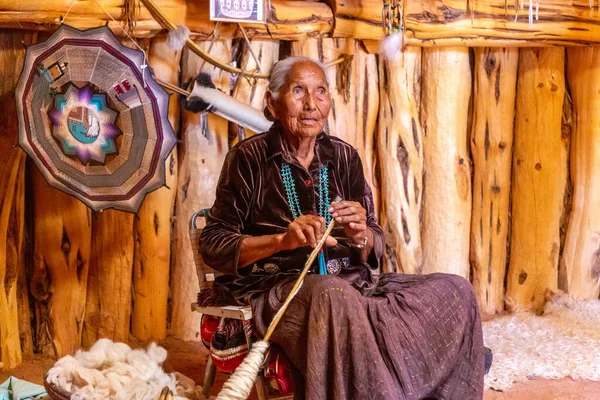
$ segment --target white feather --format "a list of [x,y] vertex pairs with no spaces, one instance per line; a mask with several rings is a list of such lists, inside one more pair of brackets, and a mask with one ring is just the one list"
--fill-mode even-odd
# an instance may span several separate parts
[[394,33],[389,35],[382,41],[381,46],[381,51],[386,58],[390,60],[397,60],[400,56],[402,52],[402,47],[403,37],[402,33]]
[[174,50],[181,50],[185,45],[188,38],[190,34],[190,30],[186,26],[182,25],[178,25],[176,29],[169,32],[167,39],[167,43],[168,47]]

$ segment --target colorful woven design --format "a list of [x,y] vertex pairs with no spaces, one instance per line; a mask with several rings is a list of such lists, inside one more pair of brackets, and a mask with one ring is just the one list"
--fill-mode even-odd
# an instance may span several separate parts
[[22,73],[16,91],[16,96],[19,124],[19,144],[33,159],[51,185],[78,198],[94,210],[113,208],[136,213],[146,193],[165,185],[165,161],[177,141],[168,119],[168,94],[154,81],[146,67],[144,53],[123,46],[107,26],[81,31],[63,24],[48,40],[31,46],[27,50]]

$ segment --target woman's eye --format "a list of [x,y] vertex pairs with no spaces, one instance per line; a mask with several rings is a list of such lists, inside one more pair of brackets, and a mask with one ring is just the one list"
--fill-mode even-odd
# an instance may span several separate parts
[[325,88],[319,88],[317,91],[317,93],[321,95],[325,95],[327,92]]
[[302,94],[303,92],[304,91],[300,88],[298,87],[294,87],[296,88],[293,88],[293,93],[296,94]]

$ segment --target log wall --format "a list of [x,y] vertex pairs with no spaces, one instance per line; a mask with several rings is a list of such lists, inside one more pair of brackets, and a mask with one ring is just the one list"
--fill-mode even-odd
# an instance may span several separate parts
[[[370,53],[355,39],[312,38],[288,43],[254,40],[250,43],[262,69],[267,71],[276,60],[291,54],[305,54],[326,62],[344,56],[344,63],[327,69],[334,103],[328,123],[328,131],[357,147],[377,203],[378,215],[387,239],[382,272],[416,273],[445,272],[467,276],[473,283],[483,313],[500,313],[506,306],[539,309],[548,293],[561,289],[577,297],[598,298],[600,274],[597,201],[600,197],[596,174],[599,157],[597,119],[600,109],[597,48],[475,48],[426,48],[410,46],[394,61]],[[148,195],[136,216],[116,211],[93,213],[77,200],[50,187],[33,164],[17,146],[17,123],[14,117],[14,90],[24,53],[24,45],[37,41],[34,32],[0,30],[0,111],[6,126],[0,133],[0,339],[0,360],[7,368],[20,364],[23,353],[35,352],[60,357],[105,336],[118,340],[160,340],[168,335],[198,341],[200,317],[189,310],[198,288],[188,229],[189,217],[197,210],[211,206],[223,160],[229,148],[238,141],[237,128],[216,115],[181,112],[173,95],[169,117],[181,140],[167,162],[167,186]],[[150,67],[164,80],[182,85],[201,70],[210,73],[216,86],[260,110],[266,83],[246,81],[214,68],[188,51],[173,52],[161,37],[140,42],[148,51]],[[231,62],[240,43],[231,40],[199,41],[199,45],[224,62]],[[256,69],[256,63],[245,46],[237,60],[245,68]]]

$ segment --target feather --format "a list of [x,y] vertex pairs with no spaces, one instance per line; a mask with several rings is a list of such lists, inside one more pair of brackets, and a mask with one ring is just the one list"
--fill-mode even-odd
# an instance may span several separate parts
[[381,43],[381,51],[387,59],[392,60],[397,60],[400,56],[403,50],[404,44],[404,37],[403,33],[398,32],[387,36]]
[[170,31],[167,38],[167,43],[168,47],[174,50],[178,51],[182,49],[185,45],[188,38],[190,34],[190,30],[186,26],[182,25],[178,25],[176,29]]

